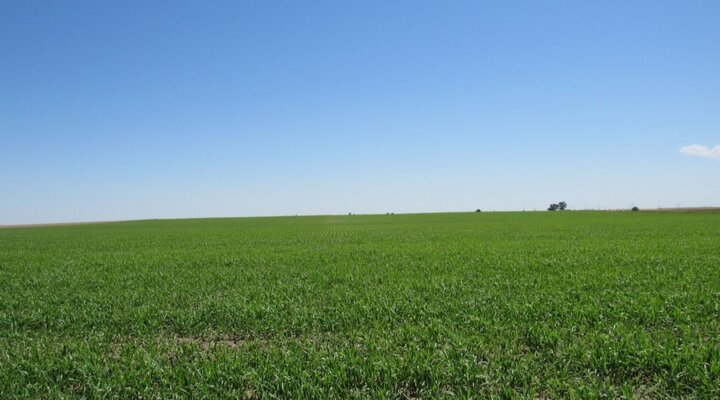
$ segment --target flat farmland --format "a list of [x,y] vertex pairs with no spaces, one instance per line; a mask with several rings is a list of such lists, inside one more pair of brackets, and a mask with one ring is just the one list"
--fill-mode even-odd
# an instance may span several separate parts
[[414,214],[136,221],[83,225],[0,228],[0,397],[5,398],[478,398],[720,398],[720,213],[564,212]]

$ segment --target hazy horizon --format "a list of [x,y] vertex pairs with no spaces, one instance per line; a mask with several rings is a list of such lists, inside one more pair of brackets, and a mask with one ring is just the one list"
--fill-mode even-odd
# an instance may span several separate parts
[[437,212],[544,210],[551,202],[566,201],[571,209],[609,209],[720,206],[720,31],[718,2],[555,2],[548,4],[529,2],[477,3],[473,2],[255,3],[36,2],[0,3],[0,140],[0,225],[173,218]]

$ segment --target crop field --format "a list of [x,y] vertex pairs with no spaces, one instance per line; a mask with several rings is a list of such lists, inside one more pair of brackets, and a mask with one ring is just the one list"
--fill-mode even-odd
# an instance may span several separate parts
[[0,398],[401,398],[720,398],[720,213],[567,212],[487,213],[164,220],[0,229]]

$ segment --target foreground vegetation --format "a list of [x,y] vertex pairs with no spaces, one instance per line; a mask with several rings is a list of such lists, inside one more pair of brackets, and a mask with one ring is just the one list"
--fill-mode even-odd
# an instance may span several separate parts
[[424,398],[453,397],[542,398],[572,397],[647,398],[720,398],[720,214],[567,212],[563,213],[490,213],[221,219],[128,222],[87,225],[0,229],[0,392],[2,398]]

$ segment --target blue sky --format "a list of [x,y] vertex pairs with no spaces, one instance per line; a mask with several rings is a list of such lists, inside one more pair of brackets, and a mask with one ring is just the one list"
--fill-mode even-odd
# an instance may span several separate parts
[[475,1],[326,1],[292,2],[4,1],[0,7],[0,224],[180,217],[489,210],[544,209],[549,203],[565,200],[571,208],[599,208],[720,205],[720,92],[720,1],[479,2]]

